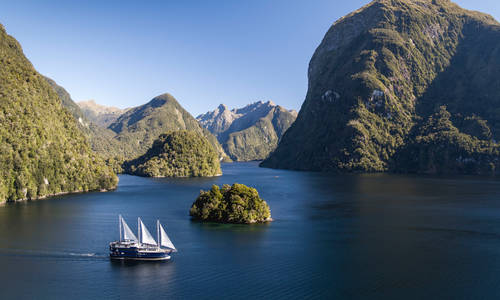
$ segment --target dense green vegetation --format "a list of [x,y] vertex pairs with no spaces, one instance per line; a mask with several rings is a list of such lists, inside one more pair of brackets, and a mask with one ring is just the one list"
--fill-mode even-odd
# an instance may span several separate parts
[[[447,0],[377,0],[339,20],[330,28],[311,60],[309,67],[309,89],[297,120],[285,134],[276,150],[262,165],[266,167],[349,172],[357,171],[370,172],[392,171],[482,173],[493,170],[498,163],[497,151],[500,132],[500,25],[489,15],[468,11]],[[448,130],[437,127],[436,118],[446,121]]]
[[60,86],[52,79],[48,77],[44,76],[45,79],[58,95],[60,99],[62,104],[74,117],[78,122],[79,120],[79,124],[83,124],[84,116],[81,110],[78,105],[74,102],[70,95],[64,88]]
[[110,168],[106,166],[101,158],[92,152],[84,136],[78,128],[75,119],[61,104],[61,100],[43,76],[38,73],[24,55],[18,42],[6,33],[4,28],[0,24],[0,106],[0,202],[39,198],[59,193],[109,189],[116,187],[117,178]]
[[461,132],[453,124],[451,120],[451,114],[447,111],[446,107],[442,106],[432,115],[428,119],[418,130],[415,137],[397,154],[394,163],[394,171],[401,171],[444,174],[449,173],[480,174],[492,174],[499,173],[500,167],[500,146],[492,142],[487,138],[490,134],[487,126],[484,127],[476,134],[481,135],[486,139],[480,139],[475,136]]
[[244,108],[229,110],[222,104],[214,111],[206,113],[197,117],[198,121],[215,135],[231,159],[237,161],[242,161],[261,160],[266,158],[276,147],[283,134],[291,125],[295,120],[296,116],[296,112],[287,110],[280,106],[278,106],[269,101],[265,103],[261,102],[257,102],[246,106]]
[[119,173],[121,170],[121,166],[120,166],[124,159],[121,151],[119,150],[122,148],[120,144],[115,138],[115,133],[111,130],[103,127],[88,120],[86,116],[77,104],[73,100],[68,92],[64,88],[60,86],[53,80],[47,77],[44,77],[56,92],[61,100],[64,107],[71,112],[77,122],[78,128],[82,131],[89,142],[93,151],[97,152],[100,156],[104,158],[107,164],[111,166],[115,172]]
[[124,164],[125,170],[128,173],[142,176],[155,177],[187,177],[216,176],[221,174],[220,164],[218,154],[205,136],[193,131],[182,130],[180,131],[171,131],[161,135],[153,143],[152,147],[143,155],[137,158]]
[[[103,107],[91,101],[86,102],[87,113],[83,112],[81,108],[72,100],[68,92],[49,78],[45,78],[58,94],[63,104],[73,115],[78,122],[78,126],[90,142],[92,149],[105,159],[106,163],[117,173],[123,172],[123,163],[127,160],[136,158],[145,150],[143,149],[156,134],[160,134],[163,129],[172,130],[185,127],[205,135],[220,148],[215,138],[199,126],[187,112],[183,110],[173,97],[167,94],[157,97],[145,105],[130,109],[131,113],[121,117],[118,122],[117,109]],[[99,110],[103,110],[105,115],[109,115],[109,111],[116,113],[114,117],[115,121],[111,123],[110,127],[119,132],[118,133],[86,119],[90,109],[98,110],[93,114],[98,114]],[[207,176],[205,175],[194,175],[186,173],[186,175],[175,174],[171,175],[153,175],[146,172],[143,176]],[[198,174],[212,174],[205,169],[194,172]],[[149,166],[150,171],[155,168]],[[129,110],[123,110],[123,114]],[[106,119],[111,117],[102,116]],[[152,160],[149,164],[153,164]],[[155,174],[159,171],[155,170]]]
[[187,130],[196,132],[206,137],[214,148],[218,151],[220,157],[225,158],[224,152],[214,136],[207,130],[201,127],[195,119],[178,103],[174,97],[169,94],[164,94],[154,98],[149,102],[143,105],[128,110],[108,127],[116,133],[116,138],[119,142],[121,146],[121,155],[127,159],[133,159],[145,153],[152,145],[159,135],[168,131]]
[[213,185],[210,191],[202,191],[193,204],[190,210],[190,214],[195,220],[224,223],[254,223],[271,221],[271,215],[269,206],[264,200],[260,198],[256,189],[240,184],[236,183],[231,186],[227,185],[223,185],[221,190],[218,185]]

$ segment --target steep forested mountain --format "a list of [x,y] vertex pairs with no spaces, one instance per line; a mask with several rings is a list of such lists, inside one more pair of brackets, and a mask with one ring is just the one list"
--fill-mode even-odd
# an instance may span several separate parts
[[58,85],[55,81],[47,77],[44,77],[53,88],[59,96],[64,107],[71,112],[71,113],[78,122],[78,127],[85,135],[89,141],[92,149],[108,161],[121,157],[121,153],[120,149],[122,148],[118,141],[114,138],[115,134],[112,130],[103,127],[89,120],[79,107],[73,100],[68,92],[63,87]]
[[347,172],[356,171],[380,172],[385,171],[439,173],[498,173],[500,169],[499,148],[500,130],[500,24],[489,15],[465,10],[448,0],[377,0],[335,22],[327,33],[311,59],[308,72],[310,86],[296,121],[283,137],[277,149],[261,166],[306,170],[322,170]]
[[198,132],[185,130],[169,131],[160,135],[146,153],[136,159],[125,163],[125,172],[132,174],[150,177],[197,177],[216,176],[221,174],[219,155],[207,138]]
[[283,134],[295,120],[297,113],[276,105],[272,102],[263,102],[259,101],[241,108],[229,110],[226,106],[222,104],[215,110],[198,116],[197,119],[201,125],[214,134],[232,160],[240,161],[261,160],[267,157],[270,152],[274,150]]
[[[118,165],[127,160],[134,159],[145,153],[159,135],[168,131],[183,129],[192,130],[196,132],[205,134],[221,152],[222,149],[211,134],[199,126],[192,116],[183,109],[172,96],[166,94],[155,98],[148,103],[142,106],[121,110],[97,104],[93,101],[86,101],[76,104],[66,90],[50,78],[45,78],[59,95],[63,105],[70,111],[78,122],[78,126],[90,141],[93,150],[99,154],[119,171]],[[110,119],[114,119],[108,128],[102,126]],[[91,117],[94,121],[88,119],[87,115]],[[101,124],[95,124],[95,120]]]
[[[188,112],[184,110],[172,96],[167,94],[156,97],[145,105],[124,110],[118,117],[118,110],[97,104],[92,101],[81,102],[77,106],[67,91],[50,78],[45,78],[58,94],[63,104],[73,115],[78,122],[79,129],[83,132],[90,142],[92,149],[106,159],[107,163],[113,166],[116,171],[121,171],[120,166],[124,161],[134,159],[143,154],[148,150],[159,135],[169,131],[187,129],[205,135],[220,154],[220,158],[227,158],[214,136],[200,126]],[[109,119],[113,114],[116,118],[107,129],[87,119],[88,114],[99,121],[100,117]],[[80,106],[85,107],[83,112]],[[94,115],[88,112],[94,111]],[[104,119],[100,119],[101,125]]]
[[60,193],[107,189],[114,188],[117,183],[117,177],[91,149],[85,137],[78,128],[77,122],[71,113],[63,107],[61,99],[43,76],[38,73],[24,55],[21,47],[15,39],[7,34],[4,28],[0,24],[0,187],[0,202],[22,199],[34,199]]
[[201,127],[195,119],[183,108],[179,104],[174,97],[169,94],[164,94],[154,98],[149,102],[143,105],[129,109],[108,127],[116,133],[116,138],[120,143],[122,147],[121,151],[126,158],[131,159],[135,158],[143,154],[152,146],[153,142],[162,134],[168,131],[187,130],[196,132],[206,137],[222,158],[226,157],[220,145],[212,134],[207,130]]
[[52,79],[48,77],[44,76],[44,77],[49,84],[55,91],[58,95],[60,99],[62,104],[74,117],[79,123],[79,124],[84,125],[84,115],[80,108],[79,107],[73,100],[70,95],[64,88],[60,86]]
[[81,110],[84,116],[90,121],[102,127],[108,127],[112,123],[122,114],[129,109],[120,109],[120,108],[101,105],[97,103],[93,100],[89,100],[87,101],[81,101],[77,103]]

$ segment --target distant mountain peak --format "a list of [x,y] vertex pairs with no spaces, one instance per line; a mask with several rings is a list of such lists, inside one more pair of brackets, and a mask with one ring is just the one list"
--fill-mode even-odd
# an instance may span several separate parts
[[102,127],[106,127],[117,119],[120,115],[129,110],[129,108],[123,109],[111,106],[107,106],[99,104],[94,100],[90,99],[91,100],[77,102],[77,104],[81,109],[86,119]]
[[82,101],[77,102],[79,103],[93,105],[98,105],[94,99],[88,99],[90,100]]
[[228,108],[225,104],[221,104],[216,108],[221,112],[227,110],[228,110]]
[[172,101],[177,103],[177,101],[174,96],[173,96],[169,93],[164,93],[162,94],[157,96],[152,99],[149,103],[154,104],[159,103],[157,104],[161,103],[161,105],[169,101]]
[[201,127],[199,123],[186,111],[172,95],[168,93],[164,93],[155,97],[143,105],[131,108],[122,114],[107,127],[117,134],[117,140],[128,141],[124,144],[123,151],[123,155],[128,158],[133,158],[144,153],[149,149],[153,142],[159,135],[168,131],[187,130],[196,132],[206,137],[218,152],[222,158],[226,158],[221,147],[214,136],[207,130]]
[[210,111],[197,117],[199,123],[215,135],[223,146],[227,154],[234,160],[257,160],[265,158],[274,148],[284,132],[293,122],[296,118],[296,114],[278,106],[271,101],[257,101],[240,108],[234,108],[229,110],[226,105],[220,104],[214,111]]
[[118,113],[116,112],[122,113],[128,109],[129,108],[123,109],[121,109],[117,107],[112,106],[108,106],[97,103],[94,99],[90,99],[88,100],[76,102],[79,107],[83,109],[92,109],[95,113],[99,114],[108,113]]

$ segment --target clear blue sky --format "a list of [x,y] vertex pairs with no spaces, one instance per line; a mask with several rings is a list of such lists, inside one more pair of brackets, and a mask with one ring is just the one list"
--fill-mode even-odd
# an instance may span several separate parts
[[[288,108],[298,109],[303,102],[307,88],[307,66],[312,55],[327,30],[335,20],[369,2],[368,0],[305,0],[301,1],[281,0],[225,1],[221,0],[201,1],[45,1],[0,0],[0,22],[22,45],[25,53],[39,72],[52,78],[68,90],[75,101],[94,99],[99,103],[121,107],[137,106],[164,92],[172,93],[185,108],[194,115],[213,109],[221,102],[235,108],[259,100],[271,100]],[[466,8],[488,12],[498,20],[500,16],[500,0],[458,0],[459,4]]]

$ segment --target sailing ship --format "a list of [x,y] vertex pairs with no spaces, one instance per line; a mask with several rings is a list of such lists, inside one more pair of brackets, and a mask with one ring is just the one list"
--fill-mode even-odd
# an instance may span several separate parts
[[157,219],[157,242],[148,230],[140,218],[138,218],[138,227],[137,238],[121,215],[119,215],[119,225],[120,237],[119,241],[111,242],[109,245],[111,259],[132,260],[151,260],[155,261],[160,260],[169,260],[171,252],[178,252],[160,223]]

